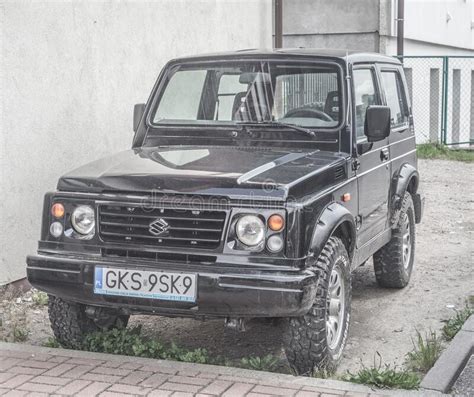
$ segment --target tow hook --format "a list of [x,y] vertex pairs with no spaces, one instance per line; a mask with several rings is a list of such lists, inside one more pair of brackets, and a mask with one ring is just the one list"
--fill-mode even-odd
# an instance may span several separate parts
[[85,310],[85,312],[88,317],[93,320],[97,319],[100,315],[101,308],[92,306],[87,306]]
[[229,329],[232,329],[238,332],[245,332],[246,330],[246,319],[240,317],[236,318],[232,317],[226,317],[224,326]]

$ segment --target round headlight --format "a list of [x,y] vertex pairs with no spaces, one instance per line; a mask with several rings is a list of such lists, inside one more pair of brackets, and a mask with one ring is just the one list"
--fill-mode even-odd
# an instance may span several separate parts
[[259,217],[252,215],[245,215],[239,219],[236,225],[236,233],[239,240],[245,245],[253,247],[261,244],[264,239],[265,233],[265,226],[263,222]]
[[95,219],[94,212],[93,208],[89,206],[84,205],[76,208],[73,212],[71,216],[71,223],[75,231],[80,234],[85,235],[90,234],[93,230],[95,226]]

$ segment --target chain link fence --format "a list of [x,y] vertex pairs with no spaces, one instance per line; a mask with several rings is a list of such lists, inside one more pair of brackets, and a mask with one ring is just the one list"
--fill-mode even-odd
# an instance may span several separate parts
[[417,143],[441,143],[458,147],[468,147],[474,145],[474,56],[405,56],[401,59],[403,62],[414,115]]

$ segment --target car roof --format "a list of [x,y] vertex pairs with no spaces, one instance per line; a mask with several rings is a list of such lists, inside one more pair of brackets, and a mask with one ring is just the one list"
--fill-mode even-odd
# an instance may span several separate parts
[[397,58],[377,53],[353,51],[342,49],[329,49],[301,48],[267,49],[246,49],[228,52],[222,52],[182,57],[173,60],[173,62],[182,62],[207,61],[217,59],[221,59],[276,58],[289,58],[293,56],[338,60],[352,64],[358,63],[371,62],[401,64]]

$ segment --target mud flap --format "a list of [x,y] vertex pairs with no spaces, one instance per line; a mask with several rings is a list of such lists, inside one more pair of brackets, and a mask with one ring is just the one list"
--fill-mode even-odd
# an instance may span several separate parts
[[421,222],[422,217],[424,208],[425,198],[420,195],[421,194],[416,193],[412,194],[413,204],[414,204],[415,216],[415,223],[418,224]]

